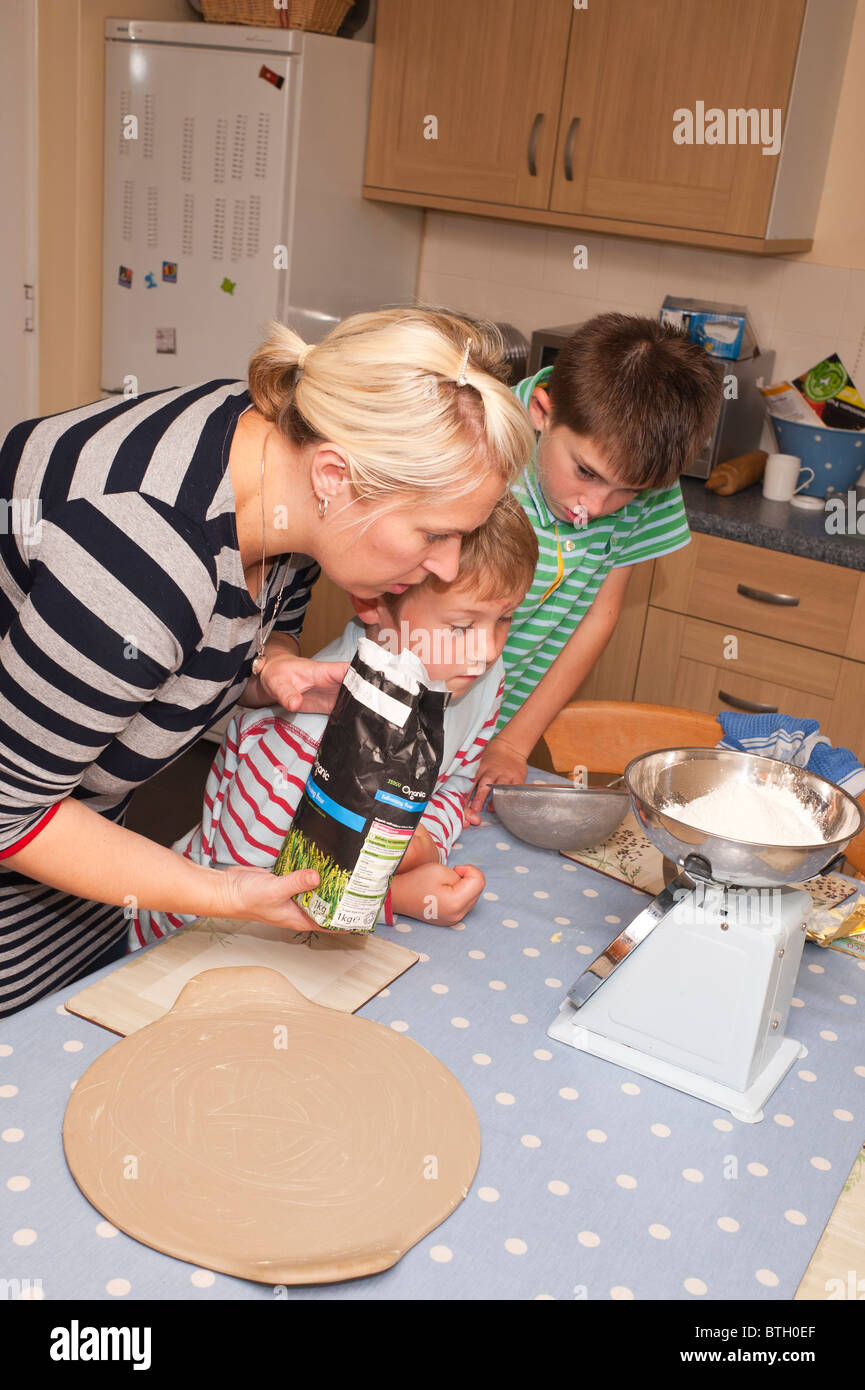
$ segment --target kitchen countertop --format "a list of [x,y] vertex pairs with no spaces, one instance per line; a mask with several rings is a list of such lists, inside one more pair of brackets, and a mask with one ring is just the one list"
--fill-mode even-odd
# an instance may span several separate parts
[[708,491],[701,479],[682,477],[681,484],[690,530],[865,572],[865,534],[837,535],[827,532],[826,524],[832,513],[798,510],[787,503],[769,501],[763,498],[760,483],[727,498]]

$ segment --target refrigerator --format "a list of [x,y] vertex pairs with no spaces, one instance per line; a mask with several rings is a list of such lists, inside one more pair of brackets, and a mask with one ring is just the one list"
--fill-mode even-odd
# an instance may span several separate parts
[[415,301],[423,211],[367,201],[361,198],[373,44],[300,31],[217,24],[107,19],[105,23],[105,100],[102,391],[130,395],[220,377],[242,378],[271,318],[288,323],[308,342],[318,342],[337,321],[358,311]]

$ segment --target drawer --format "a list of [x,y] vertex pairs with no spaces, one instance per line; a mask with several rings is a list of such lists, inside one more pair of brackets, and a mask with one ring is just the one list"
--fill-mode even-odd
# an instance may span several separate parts
[[[635,694],[636,701],[703,710],[712,714],[754,705],[766,706],[782,712],[817,719],[828,736],[837,691],[842,682],[842,667],[853,665],[821,653],[809,653],[808,662],[803,662],[801,648],[760,638],[650,607],[648,615]],[[738,658],[725,661],[723,641],[727,637],[738,638]]]
[[[831,700],[836,696],[843,663],[840,657],[813,650],[805,655],[800,646],[693,618],[686,618],[683,625],[680,652],[681,657],[718,667],[721,673],[774,684]],[[793,713],[804,712],[796,708]]]
[[676,671],[672,704],[704,710],[713,714],[726,711],[765,712],[775,711],[815,719],[820,723],[821,731],[829,737],[833,704],[831,700],[787,686],[683,658],[679,661]]
[[715,537],[700,535],[684,550],[657,562],[651,601],[654,605],[720,624],[824,652],[843,655],[847,648],[861,577],[856,571]]

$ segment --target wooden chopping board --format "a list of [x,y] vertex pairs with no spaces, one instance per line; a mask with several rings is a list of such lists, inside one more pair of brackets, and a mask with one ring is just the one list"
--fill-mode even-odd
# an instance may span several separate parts
[[415,952],[379,937],[319,932],[297,933],[259,922],[203,918],[187,930],[179,931],[151,949],[134,953],[127,963],[66,1001],[66,1010],[125,1036],[160,1019],[172,1007],[188,980],[209,968],[262,967],[276,970],[312,1002],[345,1012],[354,1012],[418,960]]
[[264,1283],[287,1285],[327,1282],[363,1276],[388,1268],[448,1216],[469,1191],[480,1157],[480,1127],[470,1100],[452,1073],[422,1046],[378,1023],[312,1004],[275,970],[242,967],[208,970],[188,983],[168,1015],[114,1044],[93,1063],[75,1085],[66,1110],[62,1139],[69,1169],[84,1195],[109,1222],[146,1245],[199,1266]]

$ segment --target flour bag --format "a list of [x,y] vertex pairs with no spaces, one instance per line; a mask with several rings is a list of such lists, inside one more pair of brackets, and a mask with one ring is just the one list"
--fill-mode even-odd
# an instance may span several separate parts
[[450,696],[441,682],[431,683],[421,660],[408,650],[395,654],[362,636],[322,736],[317,755],[273,871],[277,875],[313,868],[321,875],[318,888],[297,895],[296,901],[320,928],[371,933],[390,884],[435,787],[443,755],[445,712]]

